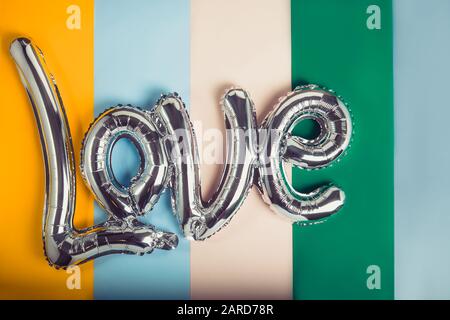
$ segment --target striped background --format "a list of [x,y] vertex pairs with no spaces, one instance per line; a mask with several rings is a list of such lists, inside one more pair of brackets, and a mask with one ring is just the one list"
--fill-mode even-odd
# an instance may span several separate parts
[[[1,127],[3,155],[0,159],[2,199],[0,257],[0,298],[95,299],[208,299],[219,298],[310,299],[375,299],[450,298],[450,232],[450,213],[445,202],[450,192],[450,153],[446,147],[448,103],[445,94],[450,68],[450,1],[374,0],[244,0],[69,0],[29,0],[0,2],[0,105],[4,120]],[[67,273],[50,268],[43,257],[40,232],[44,179],[39,141],[31,108],[8,53],[10,41],[21,34],[33,38],[46,55],[49,66],[56,76],[65,102],[77,156],[83,135],[90,123],[103,109],[119,103],[150,108],[162,92],[178,91],[187,103],[192,117],[203,129],[224,127],[218,101],[225,88],[236,84],[248,90],[256,104],[258,120],[263,118],[281,95],[299,83],[314,82],[333,88],[348,101],[355,117],[355,138],[349,157],[328,171],[308,173],[293,171],[293,184],[300,188],[331,179],[346,190],[349,200],[341,214],[322,225],[298,227],[273,214],[254,189],[228,227],[204,243],[191,243],[183,239],[175,251],[160,251],[144,256],[107,256],[81,266],[81,290],[67,290]],[[105,218],[77,174],[76,226],[83,227]],[[167,230],[179,233],[178,224],[171,213],[167,193],[145,220]],[[119,179],[128,179],[137,160],[128,144],[118,144],[112,163]],[[205,196],[212,192],[220,173],[220,165],[201,165]],[[376,4],[381,8],[381,30],[367,30],[367,6]],[[377,264],[381,269],[381,290],[368,290],[366,267]],[[81,8],[81,30],[68,30],[66,8],[75,4]]]

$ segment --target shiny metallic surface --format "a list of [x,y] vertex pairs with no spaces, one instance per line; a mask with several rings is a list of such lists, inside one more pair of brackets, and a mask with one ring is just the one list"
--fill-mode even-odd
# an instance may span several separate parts
[[[150,252],[155,248],[170,249],[176,247],[178,240],[176,235],[159,231],[152,226],[143,224],[137,220],[134,212],[125,210],[119,213],[114,210],[108,211],[111,215],[109,221],[81,230],[75,229],[73,223],[76,196],[75,181],[75,166],[70,132],[62,101],[54,78],[46,69],[42,54],[37,47],[33,45],[29,39],[23,38],[18,38],[11,43],[10,52],[14,60],[33,107],[39,131],[42,147],[46,176],[44,213],[43,222],[43,234],[44,250],[50,264],[56,267],[65,267],[75,264],[79,264],[103,255],[115,253],[143,254]],[[142,200],[137,195],[134,201],[138,203],[143,203],[143,207],[155,200],[151,196]],[[150,182],[146,182],[152,174],[147,172],[137,180],[147,186]],[[107,195],[101,194],[103,203],[105,207],[113,202]],[[155,191],[153,195],[158,192],[158,186]],[[133,195],[140,194],[136,190]],[[95,193],[98,198],[100,193]],[[163,174],[157,169],[159,174]]]
[[[95,120],[86,134],[82,147],[81,158],[81,172],[87,184],[104,210],[116,219],[122,219],[130,215],[142,215],[150,210],[158,200],[161,193],[169,180],[168,170],[169,166],[163,146],[161,137],[151,119],[150,114],[130,106],[116,106],[105,111]],[[137,149],[140,159],[140,167],[137,175],[133,178],[129,187],[122,186],[115,177],[111,164],[111,153],[115,143],[122,138],[129,139]]]
[[[258,176],[258,186],[265,200],[275,211],[283,214],[295,221],[322,219],[335,213],[344,205],[345,196],[344,192],[335,186],[323,186],[309,193],[302,193],[295,190],[286,179],[282,163],[283,160],[305,169],[318,169],[328,166],[338,159],[349,146],[352,132],[352,124],[350,115],[344,103],[330,91],[322,90],[318,86],[310,85],[298,88],[280,100],[277,106],[266,118],[260,128],[260,146]],[[318,136],[312,139],[291,136],[290,132],[296,124],[305,119],[311,119],[317,122],[320,128]]]
[[[189,116],[182,100],[176,93],[163,96],[151,112],[128,106],[118,106],[108,109],[96,118],[86,134],[82,145],[80,166],[83,178],[98,202],[108,215],[107,221],[83,230],[75,229],[73,223],[76,196],[75,183],[75,165],[70,131],[61,97],[54,78],[46,69],[42,54],[27,38],[19,38],[12,42],[10,51],[32,104],[41,139],[46,176],[43,228],[44,251],[50,264],[56,267],[66,267],[113,253],[144,254],[156,248],[169,250],[177,247],[178,239],[175,234],[158,231],[152,226],[141,223],[137,217],[150,211],[165,188],[171,188],[173,210],[186,237],[195,240],[205,240],[225,226],[238,211],[255,182],[264,199],[273,209],[294,221],[315,220],[335,214],[344,205],[345,193],[335,186],[323,186],[309,193],[295,191],[284,175],[283,161],[307,170],[324,168],[339,160],[349,146],[352,133],[352,120],[345,104],[333,93],[312,85],[298,88],[282,98],[258,129],[253,101],[245,90],[237,88],[227,90],[220,104],[225,115],[226,138],[226,157],[221,178],[216,190],[207,202],[202,198],[197,141]],[[122,138],[130,139],[138,151],[141,163],[138,172],[127,187],[120,184],[115,177],[111,164],[111,154],[115,143]],[[321,132],[312,139],[292,136],[291,131],[297,124],[307,118],[317,122]]]
[[196,143],[196,138],[188,115],[183,103],[179,97],[175,95],[167,96],[160,100],[154,111],[167,131],[164,139],[170,160],[174,167],[171,183],[173,207],[186,237],[195,240],[203,240],[209,237],[226,225],[241,206],[251,187],[253,182],[254,167],[257,160],[257,141],[256,118],[253,104],[246,91],[239,89],[230,89],[226,93],[221,103],[224,114],[227,137],[227,154],[221,179],[217,189],[207,202],[202,199],[201,192],[198,149]]

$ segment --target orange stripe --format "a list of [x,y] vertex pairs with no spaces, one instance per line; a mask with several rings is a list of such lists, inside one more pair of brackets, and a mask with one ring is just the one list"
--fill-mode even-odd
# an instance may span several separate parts
[[[65,284],[70,275],[62,270],[56,270],[48,265],[43,253],[41,235],[44,194],[44,173],[41,149],[36,125],[31,107],[12,60],[9,55],[9,44],[16,36],[26,36],[32,38],[43,51],[49,68],[56,77],[65,105],[71,129],[75,151],[75,157],[78,165],[81,140],[93,117],[93,10],[94,2],[89,0],[65,1],[38,0],[32,1],[1,1],[0,8],[0,36],[1,40],[0,61],[1,79],[0,77],[2,123],[0,130],[2,138],[2,156],[0,160],[2,206],[2,215],[0,225],[0,264],[2,268],[0,275],[0,298],[33,299],[91,299],[93,295],[93,262],[81,266],[81,289],[69,290]],[[85,187],[77,171],[77,197],[75,223],[78,228],[93,224],[93,199]],[[68,5],[77,4],[81,10],[81,30],[69,30],[66,26],[66,21],[69,16],[66,12]]]

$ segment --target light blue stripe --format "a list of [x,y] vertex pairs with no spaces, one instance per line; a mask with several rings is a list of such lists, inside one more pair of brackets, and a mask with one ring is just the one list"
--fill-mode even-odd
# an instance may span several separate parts
[[395,204],[396,222],[395,234],[396,268],[396,299],[450,299],[450,127],[448,121],[450,117],[450,102],[449,98],[450,78],[450,1],[446,0],[425,1],[421,0],[395,0],[394,5],[394,23],[395,101],[396,123]]
[[[189,103],[189,42],[190,30],[189,25],[190,5],[188,0],[95,0],[95,116],[106,108],[118,104],[131,104],[137,106],[153,106],[160,94],[175,91],[181,95],[186,103]],[[94,282],[94,299],[189,299],[190,283],[190,261],[189,244],[180,234],[180,230],[170,208],[167,191],[152,211],[144,220],[164,230],[176,232],[180,235],[180,242],[178,248],[173,251],[156,250],[152,254],[143,256],[116,255],[103,257],[95,261]],[[118,144],[113,164],[116,175],[123,177],[129,175],[136,162],[136,154],[131,151],[128,144]],[[96,223],[105,218],[103,211],[96,206],[95,211]]]

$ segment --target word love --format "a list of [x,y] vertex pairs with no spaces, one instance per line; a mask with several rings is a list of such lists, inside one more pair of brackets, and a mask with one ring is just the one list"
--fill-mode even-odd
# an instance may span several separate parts
[[[241,206],[254,182],[272,209],[296,221],[321,219],[335,213],[342,207],[345,197],[344,192],[335,186],[323,186],[310,193],[300,193],[291,186],[284,176],[283,160],[304,169],[315,169],[328,166],[348,148],[352,130],[350,115],[344,104],[332,93],[311,85],[299,88],[285,96],[258,128],[253,103],[245,90],[232,88],[225,93],[222,102],[227,134],[227,154],[221,180],[216,191],[208,201],[202,200],[197,146],[193,128],[183,102],[177,94],[163,95],[151,112],[127,106],[117,106],[106,111],[95,120],[86,134],[81,151],[81,171],[85,182],[108,215],[107,221],[83,230],[74,229],[73,222],[76,195],[75,184],[75,166],[70,131],[60,94],[53,76],[46,70],[42,54],[28,38],[18,38],[12,44],[10,50],[35,112],[43,150],[46,174],[46,194],[43,229],[43,239],[46,256],[51,265],[62,267],[81,263],[100,256],[116,253],[143,254],[158,249],[174,249],[179,241],[175,234],[157,230],[154,226],[141,223],[137,218],[152,209],[164,189],[170,188],[174,212],[186,237],[195,240],[204,240],[225,226]],[[111,152],[115,143],[121,138],[127,138],[135,145],[140,157],[140,165],[137,175],[132,179],[129,187],[122,186],[115,177],[111,164]],[[294,126],[305,119],[315,120],[321,129],[318,136],[310,139],[290,135]]]

